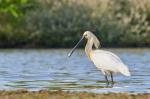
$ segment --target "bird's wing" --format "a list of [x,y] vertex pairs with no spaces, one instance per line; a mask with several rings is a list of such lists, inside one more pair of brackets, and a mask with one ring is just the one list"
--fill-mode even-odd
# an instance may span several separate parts
[[120,64],[124,64],[123,63],[119,57],[113,53],[108,51],[100,50],[95,50],[94,52],[93,50],[92,59],[93,62],[96,66],[97,67],[101,69],[108,70],[116,72],[118,72],[118,67]]
[[113,57],[119,61],[122,62],[120,58],[115,54],[111,52],[102,50],[94,50],[102,53],[104,53],[111,56],[112,57]]

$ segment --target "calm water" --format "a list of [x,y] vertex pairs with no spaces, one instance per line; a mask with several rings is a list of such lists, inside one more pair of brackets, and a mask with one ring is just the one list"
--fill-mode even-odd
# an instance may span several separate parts
[[126,77],[121,75],[117,75],[114,77],[115,83],[114,87],[112,88],[107,88],[104,80],[104,76],[101,73],[87,58],[83,50],[77,50],[70,59],[69,57],[68,59],[67,55],[70,50],[21,50],[15,49],[17,50],[12,50],[8,49],[10,50],[0,50],[0,90],[7,89],[7,90],[18,89],[38,90],[42,89],[55,90],[63,89],[61,90],[78,91],[84,91],[100,93],[111,92],[127,92],[146,93],[150,93],[150,49],[105,49],[115,53],[129,66],[132,76],[130,77]]

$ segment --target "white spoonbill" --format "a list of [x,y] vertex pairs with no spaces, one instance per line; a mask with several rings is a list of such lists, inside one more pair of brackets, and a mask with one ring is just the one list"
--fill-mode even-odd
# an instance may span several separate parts
[[[85,31],[81,39],[80,40],[71,51],[68,55],[70,57],[77,47],[85,37],[87,39],[87,43],[85,47],[85,52],[90,60],[95,64],[97,68],[101,70],[104,75],[107,82],[107,86],[109,84],[109,80],[108,80],[107,76],[111,76],[111,81],[113,86],[114,83],[113,78],[113,73],[120,73],[126,76],[130,76],[130,73],[128,69],[127,65],[124,64],[118,56],[111,52],[103,50],[98,49],[98,48],[100,44],[99,40],[97,38],[93,33],[89,31]],[[93,44],[94,45],[96,49],[95,50],[91,49],[93,48]]]

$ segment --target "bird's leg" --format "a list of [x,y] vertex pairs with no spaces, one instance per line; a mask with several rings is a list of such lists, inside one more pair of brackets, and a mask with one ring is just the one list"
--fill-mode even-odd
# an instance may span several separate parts
[[110,73],[111,77],[112,87],[114,84],[113,77],[113,73],[111,71]]
[[105,76],[105,80],[107,81],[107,85],[108,87],[109,83],[106,73]]

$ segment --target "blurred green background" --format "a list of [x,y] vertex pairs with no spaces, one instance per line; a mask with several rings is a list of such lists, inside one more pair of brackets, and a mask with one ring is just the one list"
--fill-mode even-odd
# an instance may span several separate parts
[[93,32],[97,35],[101,42],[103,47],[150,47],[150,0],[0,0],[0,48],[66,48],[73,47],[75,43],[79,40],[84,31],[89,30]]

